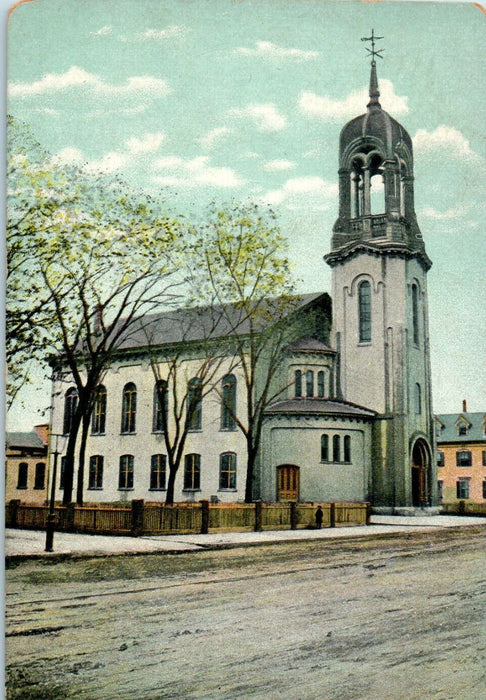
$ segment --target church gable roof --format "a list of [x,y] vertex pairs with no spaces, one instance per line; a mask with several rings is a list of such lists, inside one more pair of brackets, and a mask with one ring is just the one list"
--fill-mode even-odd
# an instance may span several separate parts
[[[158,347],[166,345],[174,345],[180,343],[196,343],[203,340],[214,340],[226,338],[236,333],[242,337],[250,332],[250,324],[243,311],[236,305],[229,305],[225,307],[217,305],[213,307],[186,307],[144,316],[137,321],[119,346],[117,350],[121,351],[147,347],[149,345]],[[293,313],[298,313],[307,307],[318,305],[321,300],[328,299],[327,293],[320,292],[298,295]],[[268,325],[269,321],[263,321],[262,329]],[[270,309],[272,300],[268,300]]]

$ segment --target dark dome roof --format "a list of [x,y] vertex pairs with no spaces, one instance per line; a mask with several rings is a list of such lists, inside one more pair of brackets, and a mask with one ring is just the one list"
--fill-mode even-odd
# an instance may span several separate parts
[[412,141],[407,131],[402,126],[377,104],[370,106],[367,112],[351,120],[343,127],[340,137],[340,155],[342,156],[350,144],[357,139],[369,137],[377,139],[383,144],[386,157],[392,157],[395,151],[397,146],[400,142],[404,143],[409,151],[410,155],[412,154]]

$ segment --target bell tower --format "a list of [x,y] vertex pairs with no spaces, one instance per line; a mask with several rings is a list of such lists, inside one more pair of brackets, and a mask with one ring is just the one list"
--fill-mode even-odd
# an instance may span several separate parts
[[375,58],[382,58],[383,49],[375,50],[375,42],[383,38],[373,33],[362,40],[371,42],[371,68],[367,111],[346,124],[341,131],[339,157],[339,215],[333,229],[331,250],[324,258],[332,268],[333,286],[333,336],[338,355],[336,386],[339,397],[377,411],[373,441],[373,466],[369,488],[374,508],[386,512],[406,512],[410,508],[423,508],[436,505],[436,479],[430,367],[427,292],[427,273],[431,266],[417,221],[414,206],[413,150],[412,141],[406,130],[381,107]]

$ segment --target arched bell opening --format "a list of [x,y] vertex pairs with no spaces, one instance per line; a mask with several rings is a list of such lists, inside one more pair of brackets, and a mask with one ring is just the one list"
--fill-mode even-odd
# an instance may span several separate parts
[[380,214],[386,213],[385,197],[384,174],[383,162],[381,157],[375,153],[370,160],[369,169],[370,176],[369,181],[369,214],[373,215]]

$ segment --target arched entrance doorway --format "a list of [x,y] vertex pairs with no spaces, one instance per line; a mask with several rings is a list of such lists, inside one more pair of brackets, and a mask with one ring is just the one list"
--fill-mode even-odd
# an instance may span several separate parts
[[295,465],[281,465],[277,467],[277,501],[298,501],[299,497],[299,467]]
[[429,461],[429,452],[427,444],[423,439],[419,438],[415,443],[412,450],[411,478],[412,494],[412,505],[415,507],[422,507],[428,504],[430,497],[428,479]]

